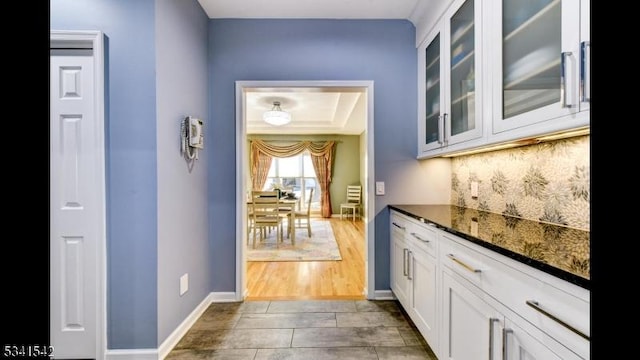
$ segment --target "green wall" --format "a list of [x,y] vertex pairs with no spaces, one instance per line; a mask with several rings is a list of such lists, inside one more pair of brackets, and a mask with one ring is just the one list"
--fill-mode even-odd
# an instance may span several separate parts
[[[337,141],[332,172],[332,182],[330,186],[331,201],[333,214],[339,214],[341,203],[346,201],[346,189],[347,185],[362,185],[360,171],[361,167],[360,150],[360,136],[358,135],[282,135],[260,134],[247,134],[248,141],[255,139],[260,139],[268,141],[277,141],[290,142],[306,140],[315,141],[324,141],[333,140]],[[251,149],[248,144],[246,149]]]

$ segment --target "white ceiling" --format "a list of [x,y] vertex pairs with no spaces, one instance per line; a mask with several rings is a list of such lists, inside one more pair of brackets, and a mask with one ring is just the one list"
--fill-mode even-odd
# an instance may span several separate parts
[[417,4],[426,0],[268,0],[198,0],[209,18],[314,18],[337,19],[411,19]]
[[[246,107],[247,133],[278,134],[342,134],[359,135],[365,130],[366,120],[366,95],[363,88],[297,88],[252,89],[246,92]],[[416,15],[422,11],[428,0],[245,0],[198,0],[209,18],[273,18],[362,19],[407,19],[415,23]],[[262,112],[272,109],[274,100],[280,101],[282,110],[290,112],[292,116],[292,123],[278,127],[271,126],[262,122]]]
[[[256,88],[246,89],[245,93],[246,109],[245,109],[247,129],[247,134],[338,134],[359,135],[365,130],[366,120],[366,94],[364,88],[350,87],[293,87],[291,88]],[[274,101],[279,101],[281,109],[291,114],[292,122],[283,126],[273,126],[265,123],[261,118],[264,112],[272,109]]]

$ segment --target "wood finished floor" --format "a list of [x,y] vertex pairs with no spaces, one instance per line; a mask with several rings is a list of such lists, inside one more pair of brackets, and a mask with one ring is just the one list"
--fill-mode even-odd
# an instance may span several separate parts
[[[245,299],[249,301],[262,300],[299,300],[320,299],[353,300],[364,299],[365,259],[364,252],[364,223],[359,220],[354,221],[336,218],[324,219],[330,222],[342,257],[341,261],[263,262],[247,262],[247,295]],[[307,231],[301,228],[296,231]]]

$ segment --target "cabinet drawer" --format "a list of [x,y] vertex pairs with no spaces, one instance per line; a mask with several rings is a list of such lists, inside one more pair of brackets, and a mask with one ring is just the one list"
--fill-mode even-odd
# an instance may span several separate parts
[[[589,302],[584,299],[558,287],[560,283],[556,281],[552,284],[539,278],[535,269],[525,266],[499,254],[492,253],[464,240],[451,235],[442,235],[440,245],[440,255],[444,265],[449,267],[542,331],[571,349],[583,358],[589,358],[589,341],[560,323],[562,322],[589,336]],[[566,283],[566,287],[570,290],[574,285]]]
[[437,257],[437,240],[438,236],[437,232],[428,225],[415,222],[412,221],[408,224],[406,233],[406,237],[411,244],[422,250],[433,257]]
[[398,213],[394,211],[391,211],[390,216],[390,231],[399,230],[403,232],[406,232],[407,226],[409,219],[403,215]]
[[440,245],[440,258],[443,265],[450,268],[456,273],[469,281],[478,287],[483,288],[483,282],[486,283],[489,279],[486,277],[491,273],[487,273],[488,265],[486,264],[487,258],[467,247],[462,245],[456,241],[450,235],[442,235]]
[[545,282],[539,292],[530,296],[525,302],[526,306],[522,313],[524,317],[536,326],[559,342],[573,350],[585,359],[589,358],[590,339],[590,306],[589,302],[554,286]]

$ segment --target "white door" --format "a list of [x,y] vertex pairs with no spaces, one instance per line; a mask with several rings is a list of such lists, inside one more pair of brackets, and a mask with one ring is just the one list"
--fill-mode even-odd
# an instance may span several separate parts
[[95,117],[94,68],[91,50],[70,50],[66,53],[56,50],[50,57],[50,261],[50,290],[50,339],[56,358],[97,358],[97,334],[100,280],[98,267],[101,262],[98,256],[101,224],[102,202],[99,189],[102,174],[95,159],[101,155],[100,140]]

